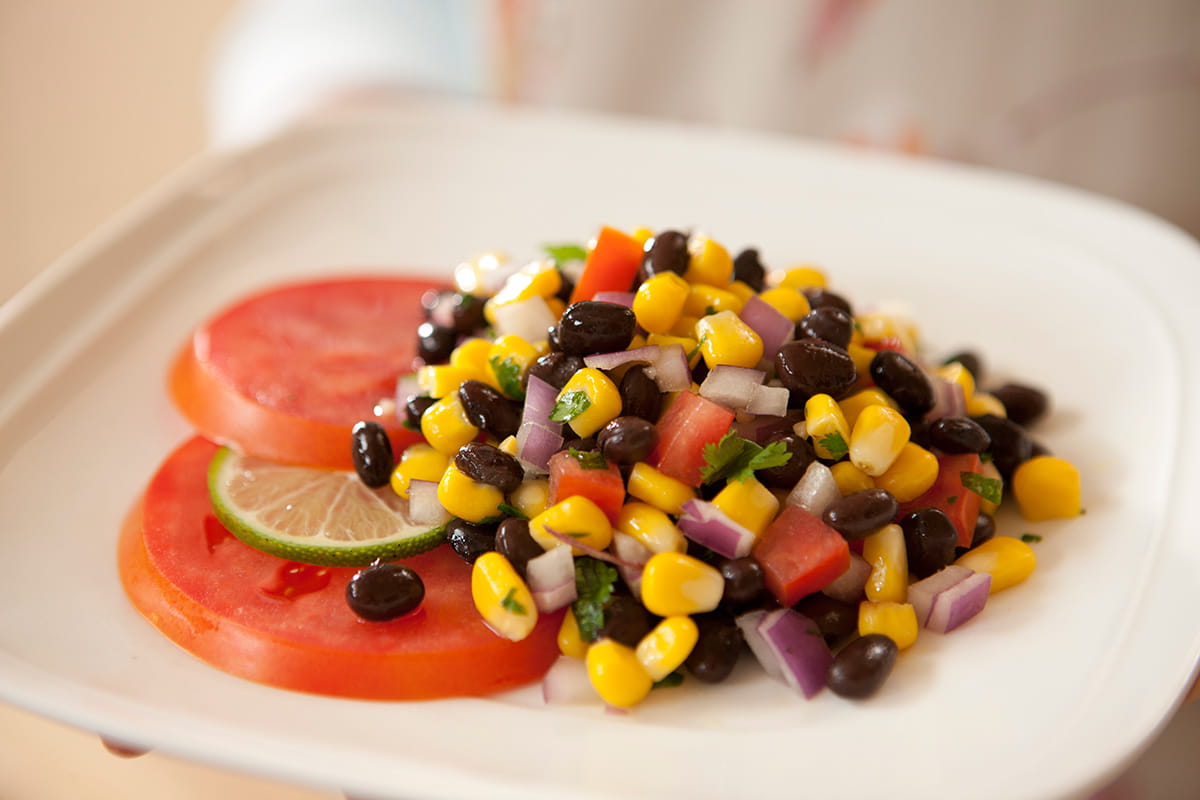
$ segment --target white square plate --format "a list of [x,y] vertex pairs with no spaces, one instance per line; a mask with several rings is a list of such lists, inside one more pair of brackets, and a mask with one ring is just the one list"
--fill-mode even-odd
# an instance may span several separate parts
[[[765,794],[1012,797],[1071,795],[1094,787],[1128,763],[1175,707],[1200,655],[1200,619],[1192,602],[1200,552],[1190,500],[1200,480],[1200,433],[1187,401],[1200,396],[1193,306],[1200,297],[1200,254],[1194,241],[1151,217],[1115,203],[1041,183],[958,167],[778,139],[584,117],[431,105],[409,111],[346,117],[290,133],[252,152],[201,159],[97,234],[0,309],[0,548],[6,567],[0,595],[0,698],[66,722],[188,758],[374,797],[567,799],[761,796]],[[983,615],[949,636],[926,635],[902,657],[886,689],[867,703],[850,703],[825,692],[808,703],[744,662],[728,684],[714,689],[685,684],[620,717],[592,708],[545,708],[536,687],[492,698],[401,704],[319,698],[258,686],[213,670],[167,642],[128,605],[116,577],[114,553],[119,521],[161,459],[189,434],[162,389],[165,366],[192,326],[228,301],[273,281],[369,267],[443,274],[460,259],[489,248],[532,257],[543,243],[587,239],[602,225],[701,228],[732,248],[756,245],[769,265],[814,262],[855,302],[907,301],[935,354],[971,346],[983,352],[994,373],[1049,388],[1055,410],[1036,435],[1082,469],[1087,515],[1071,522],[1031,525],[1003,516],[1001,533],[1039,533],[1038,569],[1026,584],[995,596]]]

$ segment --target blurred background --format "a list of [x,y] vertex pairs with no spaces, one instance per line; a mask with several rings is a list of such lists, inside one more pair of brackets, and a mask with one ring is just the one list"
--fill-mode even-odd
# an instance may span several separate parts
[[[727,42],[705,53],[706,75],[733,91],[707,109],[709,122],[791,130],[916,153],[977,159],[1122,196],[1194,233],[1200,232],[1200,30],[1200,2],[1154,2],[1156,14],[1141,14],[1142,4],[1096,0],[1083,30],[1077,4],[1015,2],[1005,7],[1043,14],[1024,27],[1013,17],[974,20],[976,29],[1029,37],[1035,45],[1070,37],[1084,61],[1083,71],[1036,91],[1040,77],[1064,69],[1061,57],[1033,50],[1014,55],[998,46],[978,50],[980,57],[1017,62],[1006,81],[987,84],[998,96],[1013,94],[984,136],[959,137],[929,97],[877,98],[866,109],[837,110],[858,68],[912,82],[912,74],[891,69],[887,58],[907,48],[936,49],[905,20],[916,7],[928,17],[962,6],[846,0],[800,4],[806,17],[787,39],[828,60],[824,73],[802,64],[800,81],[811,81],[810,106],[789,115],[739,98],[739,84],[779,88],[795,65],[785,59],[764,71],[734,69],[744,53]],[[205,110],[212,47],[234,0],[0,0],[0,301],[5,300],[61,254],[182,163],[211,145]],[[465,87],[511,101],[588,106],[690,119],[701,117],[673,88],[697,72],[683,58],[690,38],[712,30],[721,4],[702,0],[687,20],[653,4],[617,3],[640,22],[634,36],[640,52],[661,52],[663,69],[650,75],[588,50],[582,32],[602,30],[595,10],[565,14],[562,3],[497,0],[490,23],[507,36],[507,44],[472,66],[480,75],[460,77]],[[0,705],[0,799],[253,797],[263,800],[341,797],[184,763],[159,754],[126,761],[109,754],[93,736]],[[1102,795],[1107,800],[1190,797],[1200,773],[1191,754],[1200,734],[1200,712],[1190,705],[1137,767]],[[246,125],[245,103],[254,104],[254,82],[237,85],[245,51],[234,47],[224,77],[231,116],[222,134],[230,144],[261,134]],[[925,64],[933,94],[968,99],[968,79]],[[767,22],[737,29],[751,46],[762,45],[777,26]],[[580,57],[559,74],[545,66],[572,43]],[[451,1],[415,4],[453,18],[471,4]],[[943,37],[937,43],[967,56],[976,47],[968,37]],[[1132,43],[1129,57],[1113,70],[1112,55],[1119,43]],[[646,89],[635,98],[620,88],[632,82]],[[796,10],[771,2],[776,19]],[[269,18],[279,3],[257,3]],[[279,125],[295,109],[276,110]],[[595,69],[612,68],[600,81]]]

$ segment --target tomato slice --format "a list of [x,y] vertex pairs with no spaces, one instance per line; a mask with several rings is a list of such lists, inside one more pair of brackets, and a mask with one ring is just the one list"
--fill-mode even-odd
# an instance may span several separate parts
[[379,400],[394,397],[397,377],[413,370],[417,328],[423,318],[419,299],[436,285],[426,281],[389,277],[353,277],[286,285],[263,291],[226,309],[199,327],[177,356],[169,372],[169,394],[179,410],[199,432],[213,440],[257,456],[276,461],[351,470],[350,430],[357,421],[373,418],[387,429],[396,452],[419,439],[393,412],[374,413]]
[[788,506],[768,527],[753,549],[753,555],[762,567],[767,588],[782,606],[791,606],[807,595],[819,591],[842,575],[850,564],[849,547],[846,541],[838,532],[814,515],[797,506]]
[[589,468],[582,465],[579,459],[564,450],[551,457],[548,464],[549,470],[550,503],[555,504],[572,496],[583,496],[595,503],[605,514],[612,525],[616,526],[625,498],[625,484],[619,469],[614,463],[605,461],[603,467]]
[[699,487],[703,481],[702,470],[705,465],[704,449],[707,444],[717,444],[729,430],[735,419],[734,412],[706,398],[688,391],[680,392],[657,423],[658,442],[647,461],[665,474],[694,487]]
[[354,698],[410,700],[488,694],[538,680],[558,656],[556,637],[562,614],[544,615],[529,638],[516,643],[498,637],[483,624],[470,596],[470,567],[445,546],[406,561],[422,577],[427,593],[420,609],[407,617],[383,623],[362,622],[345,601],[345,588],[356,569],[308,566],[279,559],[244,545],[225,530],[211,513],[205,475],[216,446],[197,436],[180,446],[164,463],[124,525],[119,544],[119,573],[132,604],[171,640],[217,668],[254,681],[293,690]]
[[582,271],[570,298],[571,303],[592,299],[597,293],[607,291],[628,292],[643,258],[642,245],[635,239],[620,231],[606,226],[598,234],[595,246],[589,252]]
[[917,509],[928,507],[938,508],[946,513],[956,527],[959,547],[970,547],[981,506],[981,496],[963,486],[962,473],[973,473],[982,474],[981,459],[976,453],[962,454],[943,454],[939,456],[939,473],[934,485],[921,496],[914,500],[900,505],[897,520]]

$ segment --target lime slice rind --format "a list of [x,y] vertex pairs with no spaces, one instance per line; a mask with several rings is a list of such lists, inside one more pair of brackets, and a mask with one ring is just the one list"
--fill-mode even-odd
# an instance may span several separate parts
[[284,465],[244,455],[224,446],[217,451],[208,469],[208,488],[213,511],[219,521],[240,541],[258,550],[283,559],[324,566],[365,566],[377,560],[395,560],[410,557],[434,548],[444,540],[444,528],[410,524],[405,518],[406,502],[387,487],[377,490],[366,487],[353,472]]

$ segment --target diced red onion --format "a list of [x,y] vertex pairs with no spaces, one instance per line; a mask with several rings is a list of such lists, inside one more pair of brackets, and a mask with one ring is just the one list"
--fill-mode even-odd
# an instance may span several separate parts
[[436,526],[447,522],[450,518],[449,514],[439,501],[437,495],[438,482],[414,479],[409,481],[408,492],[408,507],[406,518],[412,525],[427,525]]
[[567,534],[558,531],[545,525],[544,530],[551,536],[589,556],[606,562],[618,567],[624,566],[633,568],[639,565],[627,562],[615,555],[599,549]]
[[551,385],[545,381],[533,375],[529,375],[527,380],[526,395],[522,411],[522,424],[531,422],[556,433],[561,433],[563,424],[549,420],[557,400],[558,391]]
[[761,385],[755,387],[750,401],[746,407],[746,411],[760,415],[776,417],[784,417],[787,413],[790,393],[785,387],[774,387]]
[[678,526],[687,538],[727,558],[739,558],[749,554],[755,541],[755,536],[753,532],[731,518],[712,502],[693,498],[682,505],[683,514],[678,521]]
[[992,577],[989,573],[981,572],[974,573],[936,596],[925,627],[930,630],[941,633],[949,633],[975,616],[985,607],[989,596]]
[[551,705],[591,704],[596,700],[597,694],[591,683],[584,659],[560,656],[551,666],[544,676],[542,682],[542,692],[544,703]]
[[746,301],[739,313],[741,320],[762,338],[764,360],[772,361],[782,345],[794,338],[794,323],[768,303],[757,296],[753,296]]
[[545,300],[538,295],[526,299],[495,306],[492,310],[494,322],[493,326],[497,336],[517,335],[529,342],[534,343],[548,340],[549,331],[556,323],[556,319]]
[[418,383],[416,373],[409,373],[401,376],[397,379],[397,384],[395,396],[396,402],[399,409],[404,409],[410,398],[418,396],[421,392]]
[[614,532],[611,547],[613,552],[623,563],[617,566],[618,572],[631,591],[634,597],[640,599],[641,579],[644,566],[654,553],[638,540],[631,536],[620,532]]
[[862,598],[867,580],[872,570],[871,565],[861,556],[856,553],[850,552],[850,564],[844,573],[821,590],[825,595],[847,603],[856,603]]
[[738,421],[735,425],[737,435],[762,446],[766,445],[779,435],[792,433],[792,426],[803,418],[803,412],[799,410],[790,411],[782,418],[763,416],[757,416],[747,421]]
[[661,392],[674,392],[689,389],[691,385],[691,371],[688,361],[688,356],[681,344],[670,344],[661,346],[660,356],[649,366],[650,376],[656,383]]
[[907,601],[913,605],[918,624],[925,626],[937,595],[969,576],[973,571],[965,567],[952,564],[925,578],[910,584],[907,594]]
[[760,388],[766,374],[760,370],[728,365],[717,365],[706,376],[700,387],[699,394],[704,397],[734,410],[745,410],[753,398],[756,389]]
[[545,613],[553,612],[573,602],[578,598],[575,579],[574,560],[570,547],[560,546],[551,549],[529,560],[526,566],[526,581],[539,611]]
[[745,641],[757,660],[770,677],[783,681],[782,670],[771,649],[759,631],[758,627],[760,622],[768,613],[764,610],[755,610],[740,615],[734,620],[742,633]]
[[588,355],[584,357],[584,362],[587,367],[605,370],[611,370],[626,364],[635,363],[654,364],[660,357],[662,348],[658,345],[647,345],[642,347],[621,351]]
[[517,437],[517,444],[518,456],[521,461],[534,466],[543,471],[548,471],[548,464],[550,457],[560,450],[564,440],[561,435],[539,424],[532,422],[523,422],[518,430]]
[[631,292],[607,291],[602,291],[595,294],[592,299],[595,301],[612,303],[632,309],[635,294]]
[[758,631],[779,666],[786,683],[811,700],[826,684],[826,675],[832,660],[832,655],[817,625],[810,619],[792,609],[788,608],[768,612],[758,623]]
[[966,415],[966,404],[964,392],[960,384],[933,376],[928,376],[934,388],[935,405],[926,415],[925,420],[934,420],[946,417],[960,417]]
[[841,497],[841,493],[829,467],[817,461],[813,461],[786,499],[786,504],[800,507],[819,518],[833,501]]

